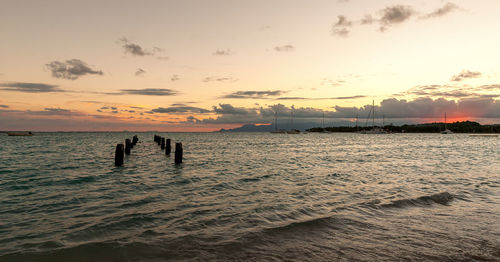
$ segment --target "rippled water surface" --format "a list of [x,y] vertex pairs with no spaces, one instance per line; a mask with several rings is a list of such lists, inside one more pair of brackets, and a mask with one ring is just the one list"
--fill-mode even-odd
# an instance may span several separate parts
[[0,261],[149,261],[182,260],[307,261],[398,260],[421,261],[500,261],[500,139],[493,137],[471,137],[467,135],[413,134],[372,135],[350,134],[307,134],[293,135],[258,133],[158,133],[184,145],[184,163],[176,167],[173,163],[173,156],[166,156],[153,141],[153,133],[137,133],[140,141],[125,160],[124,167],[114,167],[114,153],[116,144],[132,137],[135,133],[39,133],[32,137],[10,137],[0,134]]

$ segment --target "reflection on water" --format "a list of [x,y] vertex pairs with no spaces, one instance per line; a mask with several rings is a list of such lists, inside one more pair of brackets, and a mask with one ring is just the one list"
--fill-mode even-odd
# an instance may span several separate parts
[[138,133],[140,141],[125,160],[124,167],[113,167],[115,144],[133,136],[129,133],[46,133],[28,137],[0,137],[0,261],[35,260],[87,261],[93,259],[110,261],[218,259],[223,260],[294,260],[298,261],[363,260],[450,260],[500,260],[500,157],[498,138],[461,135],[417,134],[371,135],[349,134],[301,134],[175,133],[162,135],[184,144],[184,164],[177,166],[173,164],[173,155],[166,156],[154,142],[152,133]]

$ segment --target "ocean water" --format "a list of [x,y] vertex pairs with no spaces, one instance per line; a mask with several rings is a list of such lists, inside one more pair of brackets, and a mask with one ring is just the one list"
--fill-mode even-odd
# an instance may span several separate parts
[[139,141],[122,167],[114,167],[114,146],[137,133],[37,133],[34,137],[16,137],[0,136],[0,261],[324,261],[500,261],[500,137],[473,137],[463,134],[401,134],[379,135],[309,133],[297,135],[257,133],[157,133],[182,143],[184,147],[184,164],[173,165],[173,155],[167,157],[153,141],[153,133],[138,133]]

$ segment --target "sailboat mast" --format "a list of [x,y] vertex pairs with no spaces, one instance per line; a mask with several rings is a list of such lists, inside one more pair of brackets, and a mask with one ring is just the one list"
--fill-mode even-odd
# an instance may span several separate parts
[[358,124],[358,114],[356,114],[356,131],[360,130],[359,129]]
[[325,116],[323,111],[322,118],[322,127],[324,130],[324,116]]
[[375,126],[374,124],[375,116],[375,110],[374,105],[374,101],[373,99],[372,111],[373,109],[372,122],[372,128],[376,127]]
[[275,131],[279,130],[278,129],[277,124],[277,109],[274,113],[274,117],[275,127]]
[[445,131],[447,128],[447,120],[446,111],[445,113],[445,124],[444,122],[445,126]]

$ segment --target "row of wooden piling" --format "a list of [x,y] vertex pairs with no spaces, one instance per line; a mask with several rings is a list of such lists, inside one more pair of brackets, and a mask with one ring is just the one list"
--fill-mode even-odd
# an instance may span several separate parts
[[[154,135],[154,141],[160,146],[162,151],[165,150],[165,154],[170,156],[171,150],[171,139],[166,138],[156,135]],[[175,144],[175,161],[174,159],[175,164],[179,164],[182,163],[183,153],[182,143],[178,142],[176,143]]]
[[136,134],[132,139],[126,139],[125,141],[125,145],[123,144],[117,144],[115,152],[115,166],[122,166],[124,161],[124,154],[130,155],[131,153],[131,149],[136,145],[139,140]]

